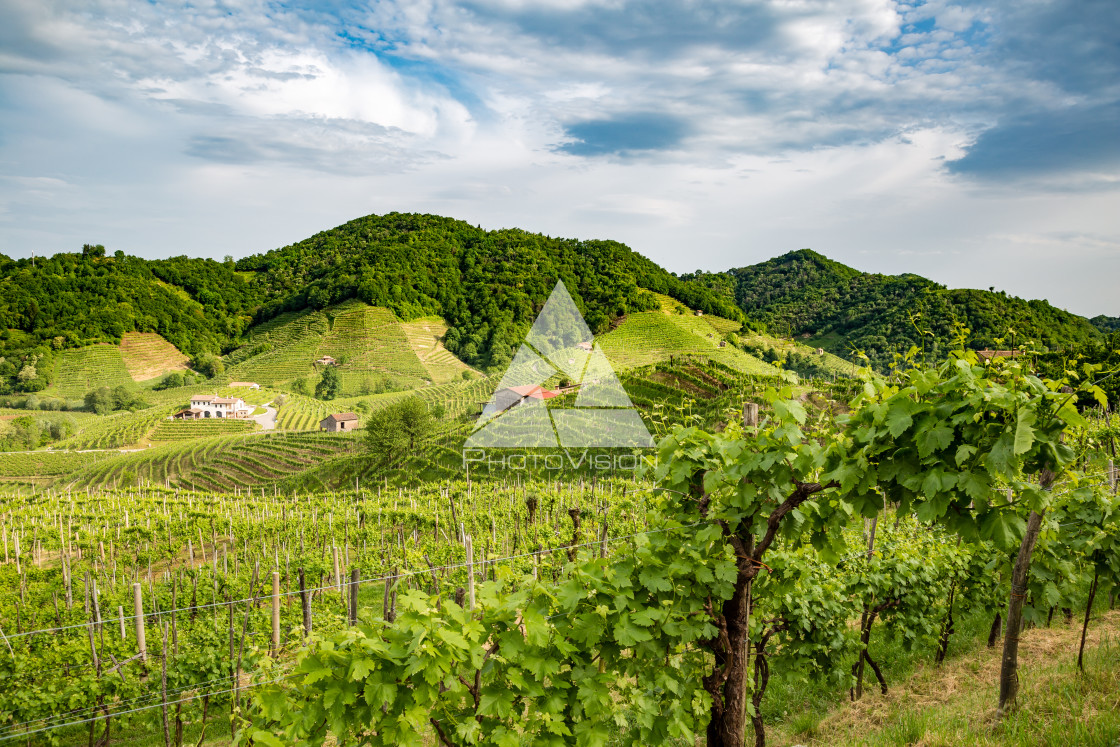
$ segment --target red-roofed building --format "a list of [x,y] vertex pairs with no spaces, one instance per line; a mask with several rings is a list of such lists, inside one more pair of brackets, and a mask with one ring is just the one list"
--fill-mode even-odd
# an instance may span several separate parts
[[491,400],[497,411],[503,411],[529,400],[547,400],[561,395],[562,392],[546,389],[538,385],[524,385],[498,389]]

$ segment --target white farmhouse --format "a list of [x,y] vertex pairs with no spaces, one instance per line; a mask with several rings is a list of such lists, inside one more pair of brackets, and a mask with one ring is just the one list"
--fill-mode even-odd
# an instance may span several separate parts
[[247,418],[254,409],[240,398],[233,397],[229,398],[212,395],[192,395],[190,402],[190,408],[177,413],[175,417],[192,419],[207,418]]

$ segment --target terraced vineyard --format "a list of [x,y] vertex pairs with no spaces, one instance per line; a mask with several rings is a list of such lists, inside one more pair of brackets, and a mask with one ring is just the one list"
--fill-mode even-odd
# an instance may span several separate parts
[[462,379],[462,371],[473,370],[444,347],[441,341],[447,330],[447,324],[438,317],[426,317],[400,324],[411,347],[428,373],[430,379],[437,384]]
[[156,425],[149,435],[149,439],[154,442],[169,442],[212,437],[250,432],[260,428],[255,421],[243,419],[218,419],[187,420],[165,420]]
[[95,449],[110,449],[149,444],[148,435],[152,428],[182,407],[178,406],[164,406],[151,408],[135,413],[121,412],[99,418],[83,428],[80,433],[57,444],[57,448],[74,450]]
[[79,398],[89,391],[103,386],[114,387],[120,385],[130,386],[134,383],[124,362],[120,348],[116,345],[98,344],[82,348],[62,351],[57,354],[55,379],[54,384],[44,393],[49,394],[55,393],[68,398]]
[[124,334],[119,347],[123,362],[132,380],[138,382],[157,378],[170,371],[187,369],[188,357],[158,334],[130,332]]
[[32,452],[0,453],[0,481],[9,482],[38,483],[52,480],[55,476],[73,472],[101,460],[114,456],[114,452],[73,452],[38,451]]
[[[228,356],[227,373],[230,380],[252,381],[264,385],[273,385],[291,381],[314,373],[313,361],[318,357],[316,353],[321,341],[321,336],[329,331],[328,319],[322,312],[307,311],[298,313],[283,314],[275,319],[254,329],[249,344],[235,351]],[[264,352],[248,357],[258,347],[266,344],[269,348]]]
[[324,337],[317,351],[317,356],[329,356],[346,361],[340,370],[342,377],[342,392],[357,393],[363,380],[372,374],[386,374],[414,387],[429,379],[429,374],[412,348],[399,320],[390,310],[350,300],[328,312],[330,331]]
[[720,337],[713,326],[702,318],[690,315],[652,311],[631,314],[615,329],[599,338],[598,342],[615,368],[632,368],[667,361],[674,356],[684,355],[705,356],[745,374],[770,375],[775,373],[774,367],[730,345],[719,347]]
[[818,354],[818,349],[797,341],[748,333],[741,335],[742,341],[747,344],[769,348],[786,353],[794,352],[806,356],[810,356],[821,365],[836,374],[844,376],[854,376],[861,369],[858,365],[825,350]]
[[129,485],[138,480],[192,489],[231,491],[248,485],[271,484],[345,454],[353,454],[358,442],[348,435],[309,433],[263,433],[255,435],[228,436],[198,440],[193,438],[135,453],[116,455],[80,471],[67,481],[76,487]]
[[277,429],[288,431],[304,431],[317,429],[319,421],[332,411],[344,411],[336,409],[342,405],[331,405],[325,402],[301,395],[291,394],[283,406],[279,408],[277,419]]

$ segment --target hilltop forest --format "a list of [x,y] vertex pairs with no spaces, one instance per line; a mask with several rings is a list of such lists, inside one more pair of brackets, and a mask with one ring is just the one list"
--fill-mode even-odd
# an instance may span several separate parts
[[764,325],[773,334],[807,338],[807,342],[848,358],[853,350],[862,350],[875,366],[889,365],[895,351],[904,353],[913,345],[924,351],[929,359],[938,360],[952,345],[955,325],[960,324],[970,330],[969,348],[1010,348],[1029,340],[1051,349],[1091,345],[1102,341],[1102,330],[1112,330],[1038,300],[1028,301],[994,290],[950,289],[914,274],[891,276],[860,272],[805,248],[755,265],[719,273],[693,273],[683,279],[705,286],[734,301],[752,321]]
[[719,273],[695,273],[678,277],[617,241],[556,238],[514,229],[490,231],[440,216],[394,213],[362,217],[278,250],[223,262],[184,256],[151,261],[87,244],[78,252],[16,261],[0,254],[0,393],[41,391],[52,384],[56,351],[102,342],[115,343],[127,332],[156,332],[197,361],[245,345],[253,327],[288,311],[317,310],[351,299],[390,309],[402,320],[441,315],[449,325],[443,344],[461,360],[485,372],[504,368],[557,280],[562,278],[594,333],[605,333],[629,314],[660,308],[655,293],[670,297],[697,311],[744,323],[745,330],[797,338],[853,361],[860,350],[879,368],[890,364],[894,354],[918,345],[931,361],[943,357],[958,323],[971,330],[970,347],[1012,346],[1031,339],[1051,349],[1078,350],[1097,359],[1119,320],[1101,315],[1090,321],[1039,301],[1027,301],[994,291],[951,290],[916,275],[886,276],[859,272],[809,250],[796,251],[760,264]]

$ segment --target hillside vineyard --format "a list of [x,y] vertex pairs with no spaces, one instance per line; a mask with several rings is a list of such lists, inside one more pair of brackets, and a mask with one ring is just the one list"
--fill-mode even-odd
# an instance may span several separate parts
[[[1090,319],[992,291],[949,290],[917,276],[870,276],[804,249],[745,269],[675,276],[617,242],[550,238],[517,230],[487,231],[439,216],[394,214],[361,218],[282,249],[238,260],[138,259],[94,245],[32,263],[0,257],[0,745],[511,745],[1020,744],[1113,744],[1120,736],[1117,591],[1120,578],[1117,459],[1120,340],[1109,317]],[[484,423],[553,422],[577,408],[633,412],[655,446],[546,447],[525,443],[467,450]],[[578,341],[542,310],[559,285],[569,294]],[[526,387],[509,378],[520,365],[537,377]],[[957,684],[931,689],[930,676]]]

